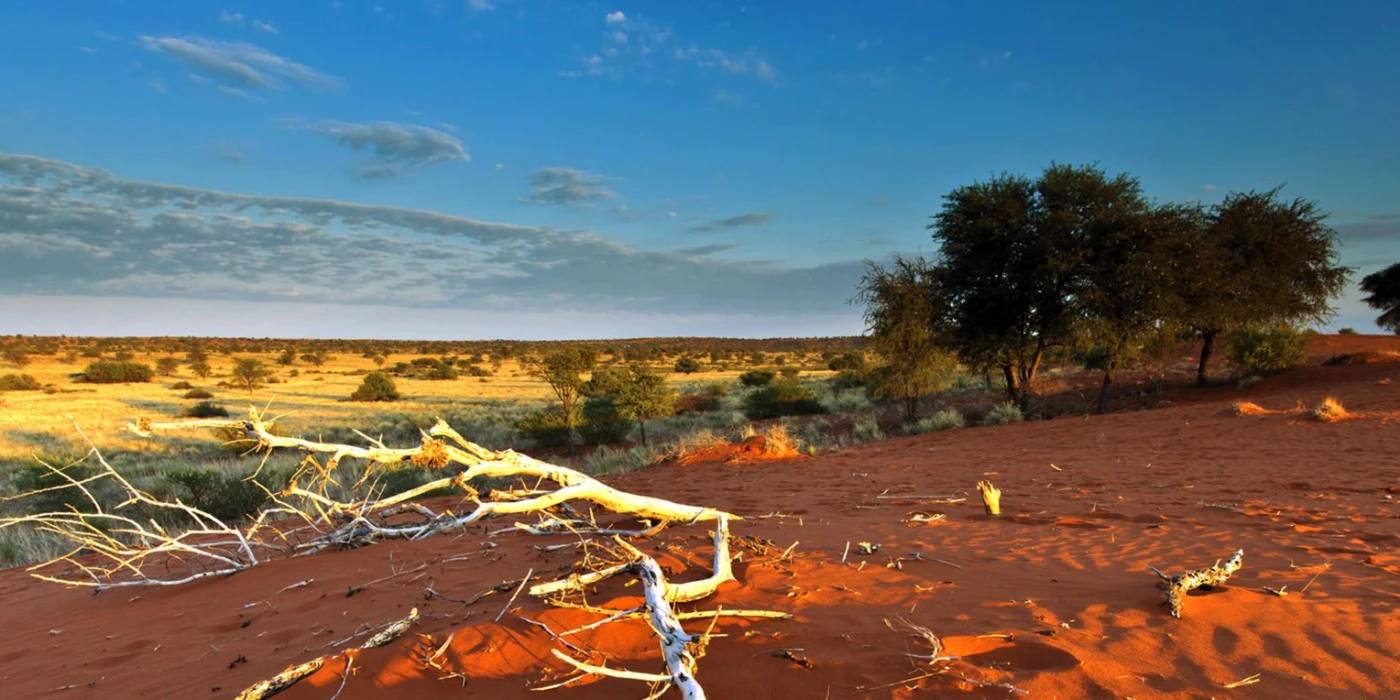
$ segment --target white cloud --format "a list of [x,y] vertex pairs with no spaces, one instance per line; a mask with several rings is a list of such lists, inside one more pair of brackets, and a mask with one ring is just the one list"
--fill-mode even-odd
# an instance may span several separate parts
[[396,176],[406,169],[416,169],[440,163],[457,161],[468,162],[470,158],[467,148],[457,137],[443,130],[418,125],[389,122],[352,123],[333,121],[326,121],[318,124],[301,126],[293,122],[289,125],[321,134],[357,152],[366,151],[368,155],[367,161],[358,168],[358,174],[368,178],[380,178]]
[[494,169],[499,172],[500,171],[505,169],[506,165],[503,163],[497,163],[494,165]]
[[466,3],[467,8],[474,11],[492,11],[498,8],[491,0],[467,0]]
[[[141,296],[155,300],[231,300],[241,305],[281,299],[293,289],[304,302],[354,306],[381,304],[430,309],[468,308],[512,314],[575,311],[692,314],[726,311],[740,305],[753,314],[796,315],[852,314],[844,301],[863,270],[857,259],[809,268],[713,258],[722,243],[674,252],[637,250],[591,232],[497,223],[433,211],[332,200],[242,194],[120,178],[104,170],[33,156],[0,153],[0,297],[74,295],[93,297]],[[0,318],[13,312],[0,300]]]
[[1214,184],[1205,184],[1203,190],[1207,192],[1212,192],[1217,190],[1218,186]]
[[627,19],[626,15],[621,11],[616,11],[606,15],[605,20],[607,24],[614,25],[623,24]]
[[690,228],[690,232],[699,232],[703,233],[714,232],[720,232],[745,227],[762,225],[776,218],[775,214],[764,212],[751,212],[744,214],[717,220]]
[[600,174],[568,168],[556,167],[547,167],[536,171],[527,176],[531,191],[531,196],[521,199],[522,203],[576,206],[589,205],[596,202],[615,199],[617,195],[607,185],[609,178]]
[[312,89],[329,90],[338,88],[341,84],[340,79],[326,75],[308,66],[278,55],[250,43],[217,41],[199,37],[160,37],[142,36],[139,41],[149,50],[166,54],[237,90],[284,90],[288,82]]
[[223,23],[238,26],[243,26],[246,20],[245,16],[240,13],[231,13],[226,10],[220,10],[220,19]]
[[702,49],[692,46],[684,49],[677,47],[671,54],[678,60],[690,61],[702,68],[719,68],[730,73],[754,76],[770,83],[776,79],[776,71],[769,62],[752,49],[742,54],[729,53],[719,49]]
[[674,211],[670,211],[667,213],[667,217],[672,219],[677,218],[678,214]]
[[277,34],[278,30],[271,23],[261,20],[254,20],[252,26],[258,31],[271,34]]

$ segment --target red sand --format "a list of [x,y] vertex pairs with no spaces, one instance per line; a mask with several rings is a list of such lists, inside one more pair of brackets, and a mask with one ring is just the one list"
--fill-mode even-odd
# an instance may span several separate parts
[[[946,675],[899,685],[928,667],[905,654],[927,654],[923,643],[884,624],[901,617],[942,635],[964,678],[1011,683],[1038,698],[1127,697],[1395,697],[1400,691],[1400,443],[1395,422],[1369,418],[1329,424],[1289,415],[1235,416],[1230,405],[1241,398],[1275,410],[1336,395],[1349,410],[1387,416],[1400,409],[1400,386],[1377,383],[1400,370],[1387,364],[1303,368],[1244,390],[1210,388],[1171,408],[947,432],[875,443],[803,460],[660,467],[608,480],[621,489],[724,508],[749,517],[733,524],[733,534],[771,540],[767,555],[745,551],[737,578],[712,598],[679,609],[762,608],[795,612],[796,620],[723,621],[700,664],[699,679],[713,698],[1007,697],[1006,690],[972,686]],[[460,600],[531,570],[551,578],[575,559],[573,550],[541,552],[534,547],[571,538],[501,534],[487,550],[481,527],[462,534],[278,561],[229,578],[178,587],[92,594],[31,580],[22,570],[0,571],[0,695],[9,698],[227,698],[284,667],[327,652],[326,644],[421,608],[421,624],[393,645],[359,654],[341,697],[547,698],[528,689],[561,664],[548,655],[558,645],[542,630],[510,615],[493,624],[510,594],[492,595],[471,606],[425,597],[425,587]],[[1190,597],[1181,621],[1167,616],[1148,564],[1170,571],[1209,565],[1242,546],[1245,565],[1225,589]],[[612,665],[655,673],[662,665],[646,623],[629,621],[579,635],[573,643],[610,652]],[[704,575],[710,550],[704,526],[676,527],[641,545],[681,580]],[[556,633],[600,618],[520,598],[512,612],[544,622]],[[643,697],[640,683],[603,679],[549,692],[567,698]],[[334,663],[281,697],[329,699],[340,686],[343,663]],[[455,633],[446,661],[469,680],[444,680],[417,661],[428,641],[436,646]],[[590,603],[636,605],[637,588],[615,579],[600,586]],[[1001,518],[983,515],[973,485],[987,478],[1003,490]],[[956,505],[921,505],[917,495],[967,495]],[[942,523],[903,523],[915,511],[947,513]],[[398,571],[405,573],[347,598],[346,590]],[[1258,673],[1262,682],[1228,691],[1221,686]],[[811,668],[771,654],[794,647]],[[856,555],[859,540],[883,546],[874,556]],[[918,550],[925,560],[884,565]],[[797,541],[790,565],[773,561]],[[1264,593],[1262,587],[1287,588],[1286,598]],[[308,586],[275,592],[307,578]]]

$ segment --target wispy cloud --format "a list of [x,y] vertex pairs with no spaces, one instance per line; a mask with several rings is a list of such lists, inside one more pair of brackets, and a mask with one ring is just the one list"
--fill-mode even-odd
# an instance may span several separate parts
[[677,59],[691,62],[702,68],[719,68],[727,72],[735,74],[751,75],[763,81],[772,82],[776,80],[777,72],[769,62],[752,49],[740,54],[736,54],[713,48],[705,49],[692,46],[686,48],[675,48],[672,55]]
[[296,121],[286,122],[287,126],[320,134],[357,152],[365,152],[368,160],[357,168],[357,174],[367,178],[382,178],[396,176],[410,169],[417,169],[441,163],[457,161],[470,162],[469,150],[457,137],[443,130],[424,126],[391,122],[352,123],[329,120],[320,123],[303,125]]
[[245,156],[242,150],[231,144],[223,142],[212,142],[214,143],[205,144],[202,148],[205,152],[218,159],[229,163],[242,164],[245,160]]
[[167,55],[230,87],[240,90],[284,90],[289,83],[316,90],[334,90],[343,83],[340,79],[322,73],[306,65],[281,56],[250,43],[217,41],[196,36],[186,37],[163,37],[141,36],[140,41],[146,49]]
[[253,28],[264,33],[275,34],[279,33],[275,26],[270,23],[263,20],[254,20],[252,24]]
[[720,232],[745,227],[762,225],[776,218],[775,214],[764,212],[751,212],[731,217],[714,220],[704,224],[690,228],[689,231],[698,233],[709,232]]
[[979,68],[993,68],[1004,64],[1010,61],[1013,57],[1013,51],[1006,50],[998,54],[982,58],[979,62]]
[[607,185],[609,178],[600,174],[591,172],[559,167],[548,167],[536,171],[527,176],[531,191],[530,197],[520,199],[523,203],[557,205],[580,206],[615,199],[617,195]]
[[887,66],[883,69],[878,71],[851,71],[838,73],[833,76],[838,81],[863,83],[871,87],[876,87],[886,85],[894,81],[895,73],[892,66]]
[[715,258],[720,248],[698,247],[679,252],[637,250],[591,232],[492,222],[433,211],[332,200],[244,194],[121,178],[103,170],[35,156],[0,154],[0,295],[70,295],[258,301],[283,299],[293,288],[304,302],[510,311],[572,310],[696,313],[723,311],[741,303],[752,314],[850,314],[844,302],[863,269],[857,259],[808,269]]
[[240,13],[233,13],[226,10],[220,10],[220,19],[223,23],[235,26],[244,26],[246,22],[245,16]]
[[735,249],[738,245],[730,244],[710,244],[706,245],[678,249],[674,252],[678,254],[690,257],[703,257]]
[[494,11],[498,6],[491,0],[466,0],[466,6],[469,10],[481,12],[488,11]]

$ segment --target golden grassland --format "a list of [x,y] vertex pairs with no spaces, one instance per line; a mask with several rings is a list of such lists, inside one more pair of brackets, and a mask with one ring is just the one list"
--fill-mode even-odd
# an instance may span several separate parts
[[[516,359],[504,360],[489,378],[464,376],[451,380],[394,378],[403,400],[383,403],[349,402],[349,398],[368,372],[379,369],[372,360],[352,353],[334,354],[319,368],[300,360],[290,367],[278,364],[279,353],[239,353],[235,355],[210,354],[211,375],[201,380],[183,362],[174,376],[156,376],[150,383],[94,384],[73,382],[72,376],[93,360],[85,357],[72,364],[57,356],[31,356],[31,363],[21,370],[0,366],[0,374],[19,372],[30,375],[51,390],[0,392],[0,459],[22,459],[40,452],[77,449],[81,444],[74,422],[98,448],[159,452],[169,444],[135,438],[122,432],[123,425],[141,418],[169,419],[199,401],[182,398],[186,390],[169,388],[181,380],[215,394],[213,400],[237,416],[250,405],[287,417],[291,424],[307,429],[367,426],[385,413],[434,415],[441,412],[476,408],[487,411],[543,405],[553,399],[547,384],[531,375]],[[228,382],[236,358],[257,357],[271,370],[277,381],[250,392],[218,384]],[[678,389],[711,382],[734,383],[747,366],[723,371],[702,371],[689,374],[667,373],[667,381]],[[137,353],[131,361],[155,365],[157,359],[169,355]],[[831,371],[808,369],[802,376],[814,378],[829,376]],[[820,362],[819,356],[791,357],[812,366]],[[669,362],[652,367],[658,372],[671,369]],[[413,360],[412,356],[395,355],[393,361]]]

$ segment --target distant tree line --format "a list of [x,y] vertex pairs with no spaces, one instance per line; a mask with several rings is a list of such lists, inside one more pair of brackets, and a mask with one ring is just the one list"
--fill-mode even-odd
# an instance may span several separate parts
[[[1006,174],[952,190],[928,227],[939,252],[933,258],[898,256],[887,266],[869,260],[855,299],[864,303],[872,348],[885,359],[883,388],[888,396],[912,399],[936,389],[951,358],[975,370],[998,373],[1004,380],[1008,399],[1025,409],[1048,353],[1055,349],[1093,349],[1104,374],[1097,407],[1103,411],[1116,373],[1161,338],[1197,339],[1201,344],[1196,380],[1206,383],[1209,363],[1224,335],[1236,330],[1325,321],[1350,271],[1338,263],[1337,238],[1315,201],[1281,198],[1279,189],[1230,194],[1216,205],[1151,202],[1135,177],[1125,174],[1110,176],[1096,166],[1050,165],[1037,178]],[[1388,288],[1378,281],[1378,291],[1400,300],[1399,270]]]

